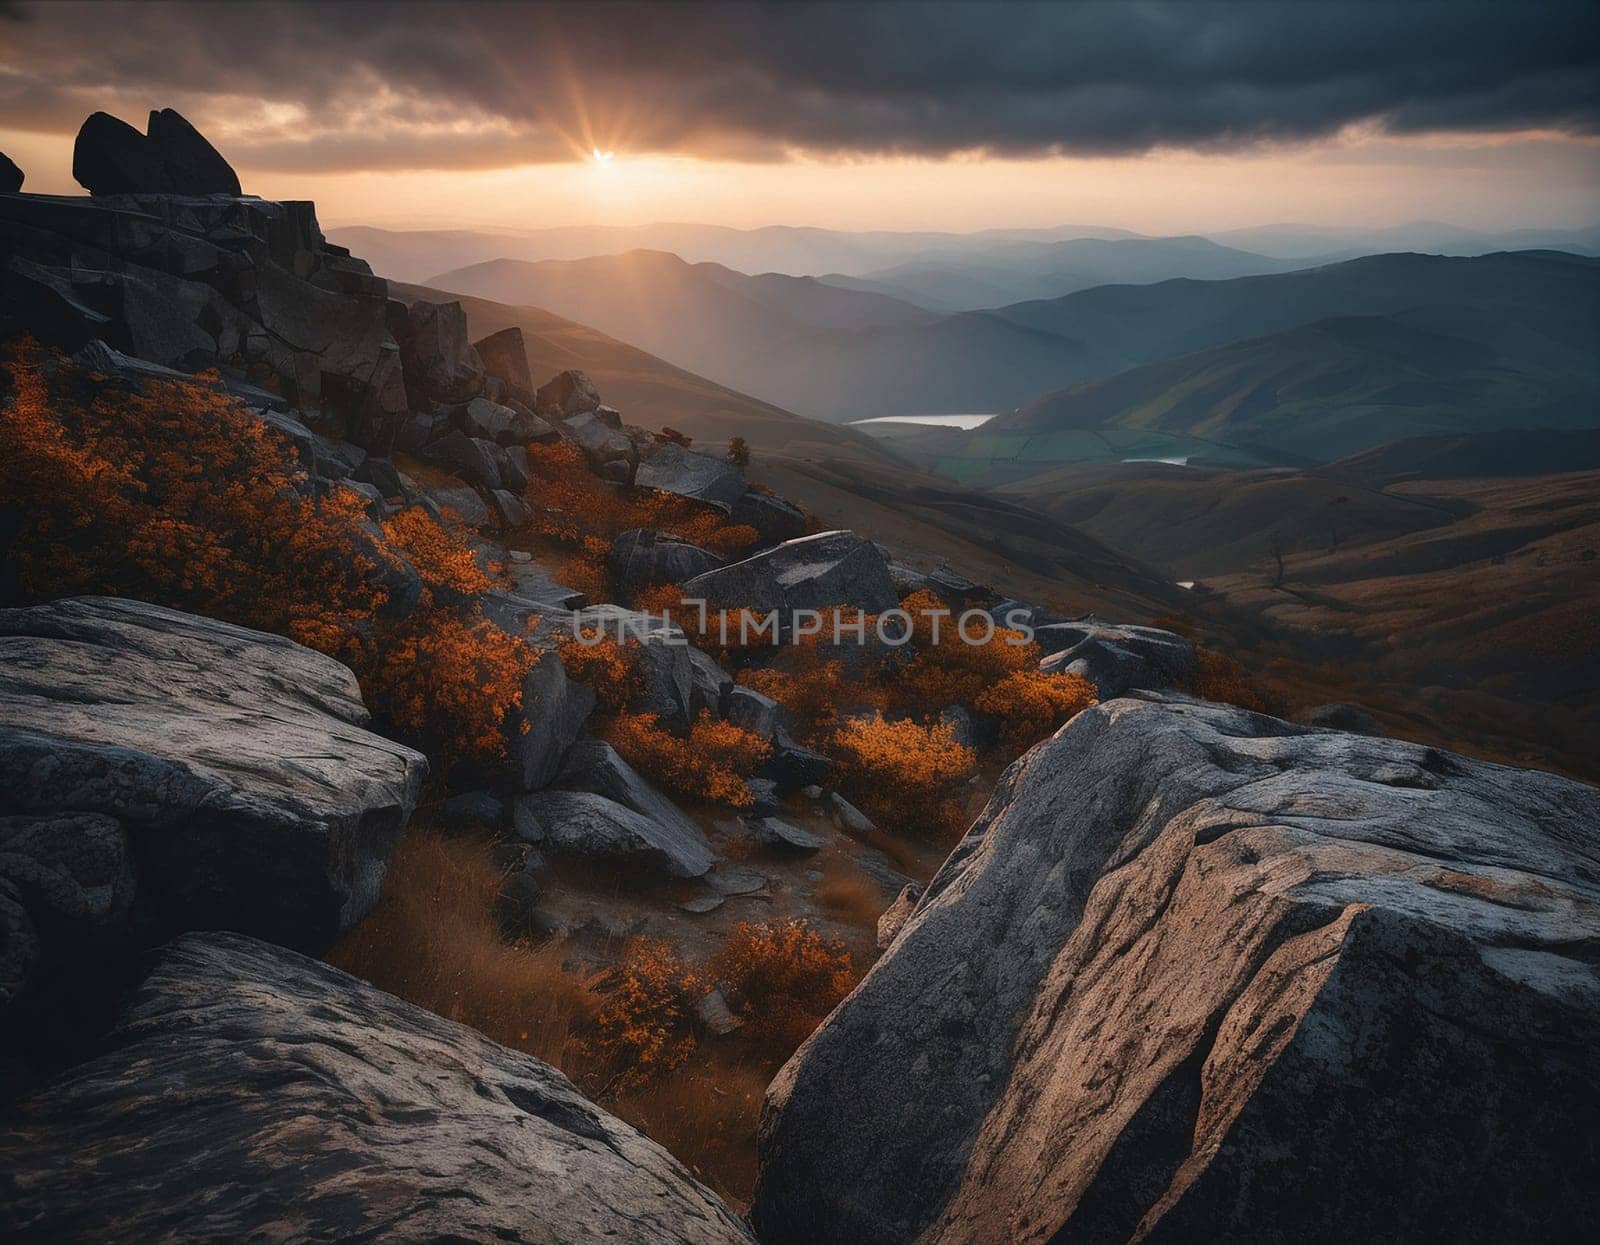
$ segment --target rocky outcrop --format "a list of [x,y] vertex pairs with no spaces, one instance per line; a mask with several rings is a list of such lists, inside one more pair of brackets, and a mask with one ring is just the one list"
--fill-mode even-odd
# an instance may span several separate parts
[[407,399],[400,357],[387,323],[386,285],[362,262],[324,242],[310,203],[281,203],[238,197],[123,193],[86,199],[13,194],[0,201],[0,333],[28,332],[48,344],[75,352],[96,339],[127,356],[187,372],[212,367],[282,395],[283,401],[326,423],[321,430],[384,454],[406,415]]
[[672,493],[707,503],[728,512],[749,490],[743,474],[726,460],[700,454],[669,441],[659,444],[640,462],[635,479],[637,485]]
[[4,153],[0,151],[0,193],[10,194],[20,192],[25,179],[24,171]]
[[166,947],[127,1004],[103,1054],[12,1105],[0,1120],[0,1237],[51,1242],[305,1240],[693,1243],[707,1245],[751,1241],[743,1224],[664,1150],[588,1101],[557,1070],[316,962],[241,936],[189,935]]
[[103,112],[92,113],[80,129],[74,147],[72,176],[94,196],[132,194],[241,195],[238,177],[218,152],[180,113],[167,109],[150,112],[146,135],[117,118]]
[[1039,668],[1047,672],[1078,674],[1094,684],[1101,699],[1115,698],[1132,689],[1158,690],[1181,686],[1196,673],[1197,659],[1193,643],[1181,635],[1155,628],[1130,625],[1110,625],[1087,621],[1038,626],[1034,637],[1044,655]]
[[1593,950],[1600,938],[1600,791],[1559,777],[1476,762],[1417,745],[1306,729],[1232,708],[1194,702],[1121,699],[1086,711],[1015,765],[866,979],[776,1077],[763,1112],[760,1183],[751,1216],[764,1241],[965,1242],[1581,1238],[1600,1212],[1592,1123],[1600,1111],[1600,987]]
[[[898,598],[884,557],[874,544],[849,531],[838,530],[794,540],[730,565],[699,575],[684,583],[685,595],[725,609],[749,608],[761,612],[806,609],[821,610],[840,605],[875,613],[895,608]],[[790,619],[781,620],[786,628]]]
[[[41,901],[24,905],[40,929],[60,928],[73,910],[84,914],[70,934],[90,937],[127,908],[125,864],[162,928],[234,928],[317,952],[366,914],[376,901],[388,858],[415,800],[427,765],[422,755],[364,730],[369,718],[350,670],[289,640],[142,603],[106,598],[80,598],[0,612],[0,781],[8,815],[0,873]],[[43,882],[40,870],[62,879]]]

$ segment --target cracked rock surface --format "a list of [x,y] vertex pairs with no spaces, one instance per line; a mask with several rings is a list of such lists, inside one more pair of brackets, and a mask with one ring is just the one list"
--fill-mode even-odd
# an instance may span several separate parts
[[13,1104],[0,1119],[0,1237],[40,1242],[310,1240],[506,1242],[570,1245],[593,1241],[711,1245],[751,1241],[742,1223],[663,1149],[587,1101],[556,1069],[300,955],[237,934],[189,934],[165,947],[125,1007],[103,1055]]
[[761,1179],[750,1218],[765,1242],[1486,1239],[1577,1239],[1600,1213],[1600,1170],[1592,1122],[1600,1115],[1600,790],[1556,776],[1482,763],[1411,743],[1302,728],[1226,706],[1149,697],[1116,700],[1086,711],[1015,764],[868,977],[777,1075],[763,1110]]

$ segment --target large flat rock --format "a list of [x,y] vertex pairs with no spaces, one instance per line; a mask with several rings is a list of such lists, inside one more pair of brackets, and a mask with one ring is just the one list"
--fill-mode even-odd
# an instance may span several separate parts
[[[884,557],[875,545],[850,531],[837,530],[789,541],[748,558],[696,576],[684,583],[685,597],[701,598],[723,609],[749,608],[764,613],[768,611],[824,610],[834,606],[854,607],[873,614],[895,608],[899,600]],[[790,619],[781,620],[786,628]]]
[[139,602],[108,598],[73,598],[31,608],[0,611],[0,780],[9,814],[100,814],[119,823],[131,841],[142,894],[157,905],[168,928],[217,927],[244,931],[295,947],[320,951],[375,904],[390,853],[417,797],[427,767],[423,755],[366,730],[368,717],[352,672],[328,658],[282,638]]
[[1600,1167],[1593,1125],[1600,1113],[1600,790],[1551,775],[1490,765],[1409,743],[1306,729],[1225,706],[1143,697],[1090,708],[1017,763],[866,979],[776,1077],[765,1105],[754,1223],[765,1242],[1264,1241],[1581,1239],[1600,1215]]
[[13,1104],[0,1119],[0,1237],[45,1242],[272,1241],[536,1242],[545,1245],[678,1242],[710,1245],[751,1240],[740,1221],[663,1149],[590,1103],[552,1067],[294,953],[237,935],[196,933],[168,945],[126,1005],[102,1055]]

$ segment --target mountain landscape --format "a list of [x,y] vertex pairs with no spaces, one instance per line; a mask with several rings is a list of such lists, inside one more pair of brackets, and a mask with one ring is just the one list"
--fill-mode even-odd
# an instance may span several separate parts
[[[1323,447],[1289,442],[1275,449],[1304,458],[1337,458],[1383,437],[1387,386],[1408,409],[1400,436],[1474,428],[1454,412],[1464,391],[1501,419],[1536,426],[1575,426],[1593,409],[1596,367],[1590,345],[1600,333],[1600,260],[1557,252],[1522,252],[1463,258],[1401,254],[1373,256],[1301,271],[1217,280],[1178,278],[1147,284],[1100,285],[1055,298],[1014,303],[987,311],[939,315],[892,296],[888,285],[834,291],[816,279],[750,276],[656,252],[536,264],[500,260],[436,275],[430,286],[496,301],[545,307],[637,344],[681,366],[810,417],[841,421],[912,414],[1024,411],[989,430],[1062,430],[1087,423],[1154,422],[1140,403],[1195,405],[1190,389],[1219,388],[1223,406],[1279,382],[1320,394],[1331,379],[1330,403],[1375,409],[1376,433],[1353,428]],[[1281,341],[1233,345],[1221,357],[1165,362],[1154,372],[1122,377],[1084,395],[1039,398],[1045,392],[1226,343],[1299,329],[1304,332]],[[1206,420],[1176,420],[1171,431],[1192,431]],[[1391,332],[1387,323],[1358,323],[1368,317],[1398,317]],[[1307,326],[1333,319],[1350,322],[1315,330]],[[1120,402],[1117,419],[1095,418]],[[1428,415],[1430,399],[1446,412]]]
[[344,4],[21,6],[2,15],[15,89],[0,106],[0,826],[0,1240],[56,1243],[299,1241],[824,1245],[1588,1240],[1600,1202],[1600,205],[1594,200],[1593,7],[1211,6]]

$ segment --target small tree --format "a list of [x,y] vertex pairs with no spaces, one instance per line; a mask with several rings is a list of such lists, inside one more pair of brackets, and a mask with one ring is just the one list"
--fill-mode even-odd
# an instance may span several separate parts
[[742,470],[747,469],[751,460],[750,448],[746,439],[740,436],[734,436],[729,440],[727,456],[728,461]]

